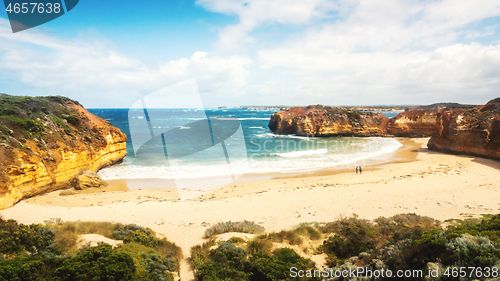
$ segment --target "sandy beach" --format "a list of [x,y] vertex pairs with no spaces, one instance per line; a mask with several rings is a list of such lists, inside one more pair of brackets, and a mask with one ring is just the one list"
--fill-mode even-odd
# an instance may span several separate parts
[[[112,183],[110,189],[93,193],[87,192],[59,197],[59,191],[25,200],[8,209],[0,211],[2,218],[15,219],[22,223],[41,223],[52,218],[60,218],[64,221],[106,221],[136,224],[149,227],[183,248],[184,255],[188,256],[192,246],[203,242],[202,236],[206,228],[218,222],[249,220],[260,224],[270,231],[289,229],[302,222],[326,222],[334,220],[340,216],[355,214],[368,219],[404,213],[414,213],[442,220],[487,214],[500,213],[500,162],[475,157],[451,155],[428,151],[426,147],[427,139],[404,139],[402,147],[392,154],[388,163],[371,164],[368,160],[362,174],[358,175],[352,170],[326,170],[304,175],[299,175],[231,184],[199,198],[182,201],[177,199],[177,191],[173,189],[145,189],[127,190],[120,181]],[[181,263],[181,280],[193,279],[186,260]]]

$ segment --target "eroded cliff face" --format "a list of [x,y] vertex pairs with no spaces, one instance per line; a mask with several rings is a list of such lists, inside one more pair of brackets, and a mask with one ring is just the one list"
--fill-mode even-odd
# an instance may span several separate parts
[[271,131],[277,134],[295,134],[301,136],[340,136],[344,135],[363,136],[414,137],[431,137],[437,128],[437,121],[442,112],[449,110],[462,108],[466,107],[471,108],[471,106],[462,105],[454,103],[442,103],[419,107],[412,107],[401,113],[391,119],[385,117],[380,113],[376,114],[372,113],[318,105],[305,107],[295,107],[288,110],[278,112],[272,115],[269,123],[269,127]]
[[395,117],[390,119],[387,125],[387,131],[388,135],[399,137],[426,137],[431,136],[434,132],[436,128],[437,120],[440,113],[446,109],[442,108],[424,109],[416,108],[409,111],[402,112]]
[[437,120],[437,129],[428,144],[428,148],[433,150],[451,153],[477,156],[496,159],[500,160],[500,97],[489,102],[483,106],[470,109],[455,109],[442,112]]
[[76,102],[62,97],[17,97],[4,95],[0,97],[0,210],[9,207],[24,198],[50,191],[69,187],[75,178],[86,170],[96,172],[100,169],[122,160],[126,155],[126,135],[106,121],[93,115]]
[[299,136],[334,136],[341,135],[348,136],[352,135],[361,136],[381,136],[385,135],[385,128],[390,118],[385,117],[380,113],[361,112],[342,108],[317,105],[318,106],[299,107],[295,107],[285,111],[276,112],[272,115],[269,123],[269,127],[271,131],[277,134],[295,134]]

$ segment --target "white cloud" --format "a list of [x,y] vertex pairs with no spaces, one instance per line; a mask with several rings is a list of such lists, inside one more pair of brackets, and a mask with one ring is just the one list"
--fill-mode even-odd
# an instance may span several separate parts
[[[425,103],[444,100],[482,103],[491,97],[498,96],[497,90],[500,86],[500,60],[500,48],[499,44],[485,46],[472,41],[465,44],[457,44],[459,37],[473,32],[468,25],[482,19],[500,15],[500,1],[485,1],[482,5],[472,4],[468,1],[395,1],[361,1],[344,20],[325,23],[319,26],[310,28],[304,33],[277,44],[272,48],[257,51],[258,64],[265,70],[286,69],[291,91],[301,87],[304,94],[311,95],[315,102],[335,104],[405,103]],[[303,98],[297,93],[293,99],[296,104]],[[488,27],[489,33],[477,34],[476,36],[492,35],[492,27]]]
[[159,62],[155,67],[148,66],[139,60],[124,55],[99,41],[89,40],[88,35],[85,39],[69,40],[64,40],[53,35],[27,31],[22,33],[14,34],[7,32],[8,27],[5,21],[0,23],[0,46],[10,46],[0,49],[0,73],[5,77],[9,77],[33,88],[38,88],[42,92],[58,93],[75,97],[85,104],[99,104],[99,101],[117,106],[129,106],[140,96],[164,86],[188,79],[194,78],[198,81],[200,90],[207,95],[229,95],[237,89],[245,86],[247,72],[244,68],[251,63],[249,59],[237,56],[218,57],[205,52],[196,52],[191,57],[165,62]]
[[306,1],[300,0],[251,0],[245,1],[223,0],[198,0],[197,4],[205,8],[210,11],[224,14],[237,16],[240,20],[237,24],[228,26],[222,29],[218,48],[225,51],[229,50],[233,50],[245,47],[248,43],[259,43],[250,34],[254,29],[264,24],[302,24],[307,23],[310,19],[324,16],[338,6],[331,3],[325,0],[310,0]]
[[[167,85],[187,79],[196,78],[200,90],[210,106],[248,104],[392,104],[452,101],[482,103],[498,95],[500,84],[500,41],[498,37],[498,25],[491,18],[500,16],[500,1],[484,0],[479,4],[466,0],[418,1],[410,0],[358,1],[303,0],[198,0],[197,4],[212,12],[237,16],[238,23],[221,27],[218,43],[213,50],[202,49],[185,58],[149,65],[138,59],[124,55],[115,45],[95,35],[69,40],[50,34],[28,31],[12,35],[6,20],[0,20],[0,74],[30,87],[72,96],[93,106],[129,106],[140,96]],[[487,37],[490,43],[476,42]],[[487,25],[480,21],[490,18]]]

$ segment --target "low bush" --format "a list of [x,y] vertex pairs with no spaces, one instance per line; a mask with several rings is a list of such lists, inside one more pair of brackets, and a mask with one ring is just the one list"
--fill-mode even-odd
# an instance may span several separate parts
[[[286,280],[320,280],[315,278],[294,278],[290,277],[290,268],[295,267],[300,270],[305,270],[314,268],[314,264],[309,260],[301,257],[291,249],[287,248],[283,248],[267,253],[256,251],[252,254],[239,247],[228,241],[218,243],[220,244],[215,248],[207,244],[205,245],[193,247],[193,251],[196,262],[193,263],[197,280],[247,280],[251,281]],[[254,243],[259,239],[248,242],[249,244]],[[267,240],[260,240],[260,242],[265,241],[270,242]]]
[[[53,219],[47,222],[46,227],[37,224],[29,225],[18,224],[15,220],[4,220],[0,218],[0,281],[5,280],[174,280],[171,272],[178,270],[182,253],[180,248],[165,238],[157,238],[153,231],[136,225],[124,225],[102,222],[63,222],[59,219]],[[119,247],[113,248],[107,244],[102,244],[96,247],[87,247],[78,250],[75,245],[78,235],[92,233],[100,234],[112,239],[115,232],[121,234],[126,242]]]
[[72,222],[63,222],[59,219],[52,219],[45,222],[48,228],[52,230],[55,234],[54,241],[57,245],[59,252],[73,256],[77,253],[76,244],[79,236],[83,234],[97,234],[113,239],[113,230],[121,226],[120,224],[115,224],[108,222],[88,222],[84,221]]
[[271,252],[273,248],[273,243],[269,240],[258,237],[259,238],[253,239],[247,243],[247,249],[249,253],[253,255],[254,254],[258,253],[271,254]]
[[13,256],[22,255],[26,253],[33,255],[46,250],[53,244],[54,232],[49,229],[37,224],[27,225],[19,224],[14,220],[4,220],[0,217],[0,253]]
[[118,253],[112,250],[111,246],[107,244],[104,244],[99,246],[83,249],[75,258],[64,260],[62,264],[55,270],[55,275],[63,280],[80,280],[84,281],[89,280],[107,280],[111,281],[132,280],[134,279],[135,267],[133,260],[129,255]]
[[246,221],[233,222],[231,221],[218,223],[209,228],[205,231],[204,238],[208,238],[217,235],[230,232],[239,232],[253,234],[257,234],[265,232],[265,228],[259,225],[254,222],[244,220]]

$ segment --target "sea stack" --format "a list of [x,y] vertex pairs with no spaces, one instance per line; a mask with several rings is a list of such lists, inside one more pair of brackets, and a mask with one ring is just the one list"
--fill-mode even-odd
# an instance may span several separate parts
[[0,95],[0,209],[6,209],[22,199],[54,190],[69,188],[76,178],[86,171],[96,172],[102,168],[113,164],[123,159],[126,155],[126,135],[107,121],[92,114],[77,102],[61,96],[35,97]]
[[301,107],[296,107],[283,111],[276,112],[272,115],[268,126],[272,132],[279,135],[294,134],[300,136],[314,136],[318,137],[337,136],[349,136],[353,135],[360,136],[381,136],[385,135],[385,127],[390,118],[384,117],[381,113],[363,112],[343,108],[317,105],[313,106]]

